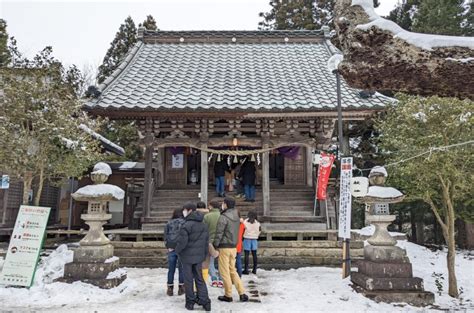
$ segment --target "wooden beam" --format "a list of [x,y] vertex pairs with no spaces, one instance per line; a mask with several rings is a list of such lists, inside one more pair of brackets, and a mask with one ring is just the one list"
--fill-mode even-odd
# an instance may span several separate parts
[[[271,211],[270,204],[270,188],[269,165],[269,152],[265,152],[263,153],[262,154],[262,191],[263,205],[264,217],[269,217],[271,214],[270,209]],[[262,148],[268,148],[268,143],[264,142],[262,146],[264,147]]]
[[[200,183],[201,187],[201,195],[200,199],[207,205],[208,201],[208,180],[209,182],[208,175],[208,152],[206,151],[201,150],[201,179]],[[204,144],[200,147],[207,148],[207,144]]]
[[306,153],[306,177],[306,185],[309,186],[313,186],[313,173],[312,154],[312,149],[309,147],[305,147]]

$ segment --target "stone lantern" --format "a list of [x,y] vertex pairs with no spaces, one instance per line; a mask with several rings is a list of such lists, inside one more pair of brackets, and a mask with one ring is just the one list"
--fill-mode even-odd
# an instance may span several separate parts
[[77,190],[72,196],[77,201],[88,201],[88,206],[87,213],[80,216],[90,228],[85,237],[80,241],[80,245],[74,252],[73,262],[65,265],[64,277],[60,281],[71,282],[79,280],[88,283],[104,288],[112,288],[118,285],[126,278],[126,274],[124,270],[119,269],[119,258],[113,256],[114,249],[110,241],[103,233],[103,226],[112,216],[107,212],[109,200],[123,200],[125,192],[119,187],[105,183],[112,172],[110,166],[104,162],[100,162],[95,165],[90,179],[95,183],[92,185],[88,185]]
[[381,167],[374,167],[369,174],[369,180],[370,186],[367,194],[356,201],[365,203],[368,209],[366,220],[375,227],[374,234],[367,240],[368,244],[364,248],[364,259],[357,262],[358,272],[351,272],[351,281],[356,285],[356,289],[362,292],[368,297],[377,301],[394,302],[404,302],[414,305],[420,306],[432,304],[434,300],[433,293],[424,291],[422,278],[413,277],[411,264],[404,249],[396,246],[397,242],[389,233],[387,228],[395,219],[396,215],[390,215],[389,204],[401,202],[405,196],[398,189],[384,186],[387,175],[385,168]]

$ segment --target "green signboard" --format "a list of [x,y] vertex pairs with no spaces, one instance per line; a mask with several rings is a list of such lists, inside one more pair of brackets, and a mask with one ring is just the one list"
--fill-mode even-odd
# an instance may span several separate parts
[[33,282],[36,269],[45,234],[45,231],[51,208],[47,207],[31,206],[22,205],[19,211],[9,245],[6,257],[2,271],[0,275],[0,284],[18,286],[30,287]]

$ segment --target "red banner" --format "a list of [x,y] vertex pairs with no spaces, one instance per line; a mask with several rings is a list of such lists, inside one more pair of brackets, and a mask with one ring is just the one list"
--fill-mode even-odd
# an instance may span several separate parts
[[322,151],[318,170],[317,189],[317,194],[316,198],[319,200],[326,200],[327,196],[327,187],[331,170],[335,157],[333,154],[327,154]]

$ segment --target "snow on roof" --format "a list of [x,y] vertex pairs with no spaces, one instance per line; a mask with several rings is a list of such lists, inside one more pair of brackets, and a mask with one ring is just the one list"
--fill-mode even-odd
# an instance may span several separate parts
[[98,162],[94,167],[92,173],[93,174],[105,174],[109,177],[112,173],[111,167],[106,163],[102,162]]
[[376,166],[372,168],[369,174],[369,177],[374,175],[377,174],[381,174],[386,177],[388,176],[388,174],[385,168],[386,167],[380,166]]
[[327,67],[330,72],[332,73],[337,70],[339,65],[343,60],[343,58],[344,58],[342,54],[336,53],[330,57],[327,63]]
[[474,37],[447,36],[415,33],[407,31],[402,28],[392,21],[382,18],[375,13],[373,6],[373,0],[352,0],[352,6],[358,5],[362,7],[369,17],[371,22],[355,27],[358,29],[367,30],[374,26],[393,33],[394,38],[399,38],[414,46],[427,50],[432,50],[433,48],[458,46],[459,47],[464,47],[474,49]]
[[120,155],[124,155],[125,153],[125,149],[120,146],[114,143],[108,139],[94,131],[84,124],[79,124],[79,128],[98,140],[99,140],[106,146],[110,147],[113,152],[115,152]]
[[88,185],[77,190],[73,195],[74,198],[82,199],[87,198],[104,198],[114,200],[123,200],[125,193],[122,189],[117,186],[108,184],[98,184],[96,185]]
[[368,194],[364,197],[369,197],[380,198],[384,199],[397,198],[403,196],[403,194],[398,190],[392,187],[372,186],[370,186],[369,189]]
[[126,161],[124,163],[123,161],[119,167],[119,169],[131,169],[136,167],[137,163],[138,162],[134,162]]

